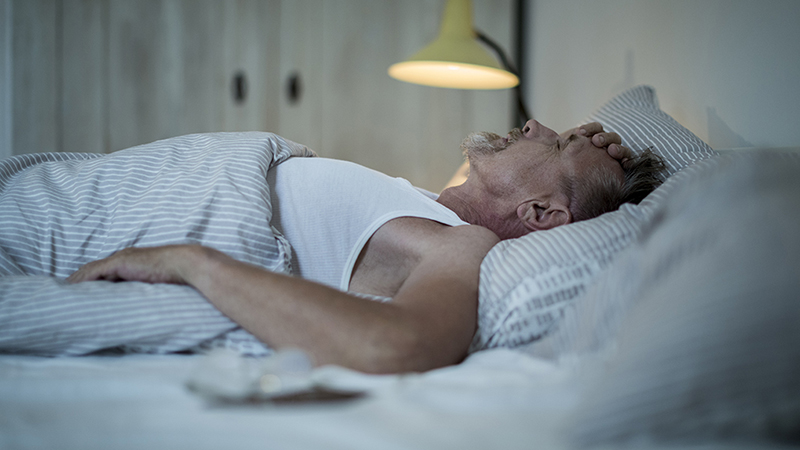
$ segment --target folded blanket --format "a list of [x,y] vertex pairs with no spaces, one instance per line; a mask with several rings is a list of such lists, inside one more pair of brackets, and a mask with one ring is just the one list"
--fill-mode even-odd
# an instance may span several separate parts
[[172,138],[105,155],[65,153],[22,155],[0,161],[0,351],[55,355],[78,355],[111,348],[133,351],[161,353],[215,345],[234,345],[253,353],[268,351],[258,341],[220,313],[191,287],[130,282],[116,283],[101,281],[69,285],[62,280],[85,263],[108,256],[125,247],[193,243],[214,247],[237,259],[277,272],[290,272],[290,249],[286,240],[269,225],[272,215],[269,189],[265,181],[268,169],[292,156],[314,156],[312,150],[267,132],[198,134]]

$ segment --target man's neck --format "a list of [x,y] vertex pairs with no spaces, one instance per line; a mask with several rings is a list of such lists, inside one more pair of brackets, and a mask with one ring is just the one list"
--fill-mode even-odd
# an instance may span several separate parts
[[441,193],[437,201],[444,206],[453,211],[464,221],[473,225],[479,225],[492,231],[501,239],[506,239],[519,237],[529,232],[517,218],[515,214],[504,216],[491,209],[496,203],[470,192],[468,186],[462,185],[446,189]]
[[437,202],[453,211],[465,222],[475,225],[481,225],[481,216],[476,208],[474,207],[475,199],[466,192],[462,185],[445,189],[438,197]]

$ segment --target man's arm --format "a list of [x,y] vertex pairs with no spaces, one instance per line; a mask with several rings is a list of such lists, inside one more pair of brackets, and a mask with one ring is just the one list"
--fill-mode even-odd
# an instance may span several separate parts
[[236,260],[209,248],[185,245],[124,250],[106,259],[90,263],[70,277],[71,282],[105,279],[189,284],[197,289],[222,312],[273,348],[295,347],[306,351],[317,364],[333,363],[369,372],[385,372],[421,371],[459,362],[465,355],[475,330],[480,262],[498,239],[490,230],[475,226],[447,227],[428,221],[416,219],[400,231],[421,240],[420,247],[426,249],[391,302],[384,303],[367,300],[309,281],[270,272]]

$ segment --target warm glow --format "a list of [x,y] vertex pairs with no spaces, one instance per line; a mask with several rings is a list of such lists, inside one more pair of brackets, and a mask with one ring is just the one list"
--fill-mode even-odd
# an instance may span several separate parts
[[460,89],[505,89],[517,86],[519,82],[518,77],[512,73],[503,69],[498,62],[477,40],[472,25],[472,5],[470,0],[448,0],[441,23],[439,37],[405,61],[392,65],[388,71],[390,76],[401,81],[431,86]]
[[519,85],[518,76],[504,70],[480,65],[459,63],[450,61],[407,61],[392,65],[388,71],[390,76],[399,80],[417,84],[439,87],[462,89],[506,89]]

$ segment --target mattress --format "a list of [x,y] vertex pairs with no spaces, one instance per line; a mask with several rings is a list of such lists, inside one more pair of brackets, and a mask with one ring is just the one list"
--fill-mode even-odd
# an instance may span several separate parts
[[52,358],[0,355],[0,447],[19,449],[108,449],[325,448],[329,449],[562,448],[564,444],[553,431],[576,401],[570,367],[532,358],[511,350],[499,349],[475,354],[462,364],[421,374],[391,375],[367,375],[331,365],[315,369],[311,375],[314,383],[341,390],[364,392],[363,397],[348,400],[247,404],[217,404],[191,391],[186,385],[203,365],[204,355],[159,355],[97,356],[77,358]]

